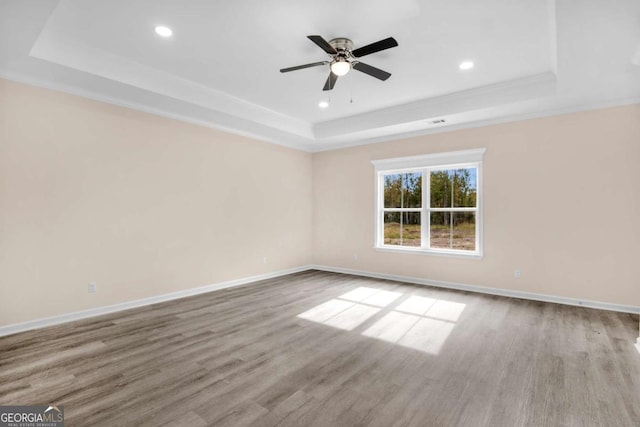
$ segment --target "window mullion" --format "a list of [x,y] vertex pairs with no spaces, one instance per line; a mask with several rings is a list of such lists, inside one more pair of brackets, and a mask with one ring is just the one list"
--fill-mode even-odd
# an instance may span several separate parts
[[430,211],[435,212],[475,212],[477,211],[477,207],[457,207],[455,208],[430,208]]
[[426,249],[430,249],[430,211],[429,213],[430,205],[430,174],[428,169],[422,169],[422,204],[421,221],[422,225],[421,230],[421,246]]
[[376,245],[380,246],[384,244],[384,173],[379,173],[378,175],[377,190],[378,188],[376,204],[377,202],[377,228]]

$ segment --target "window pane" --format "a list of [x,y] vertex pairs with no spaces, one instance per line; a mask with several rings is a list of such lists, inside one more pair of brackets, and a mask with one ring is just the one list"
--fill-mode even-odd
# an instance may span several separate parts
[[420,222],[421,218],[421,214],[418,212],[402,212],[402,245],[405,246],[420,247],[421,243],[421,226]]
[[384,245],[391,245],[419,247],[421,244],[421,231],[420,218],[421,216],[419,212],[388,212],[384,214]]
[[389,245],[400,245],[401,243],[400,234],[401,236],[400,216],[400,212],[388,212],[384,214],[384,244]]
[[402,192],[402,175],[398,174],[391,175],[384,175],[384,208],[401,208]]
[[422,195],[422,177],[419,171],[414,173],[408,173],[384,175],[384,208],[420,208]]
[[430,199],[431,207],[438,208],[463,207],[476,207],[477,181],[477,168],[464,168],[462,169],[452,169],[435,171],[431,172],[431,182]]
[[403,188],[402,194],[403,208],[419,208],[423,205],[421,204],[422,194],[422,175],[419,171],[414,173],[410,173],[402,174]]
[[430,242],[431,248],[464,250],[475,251],[476,232],[475,225],[475,212],[431,212],[430,217]]

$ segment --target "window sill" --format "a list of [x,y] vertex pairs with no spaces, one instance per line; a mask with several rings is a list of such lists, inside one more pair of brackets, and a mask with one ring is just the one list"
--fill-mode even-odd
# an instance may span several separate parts
[[399,253],[419,255],[423,255],[438,256],[465,259],[481,260],[484,255],[473,252],[468,254],[455,251],[447,252],[449,251],[437,251],[419,248],[400,247],[388,246],[374,246],[374,250],[382,252]]

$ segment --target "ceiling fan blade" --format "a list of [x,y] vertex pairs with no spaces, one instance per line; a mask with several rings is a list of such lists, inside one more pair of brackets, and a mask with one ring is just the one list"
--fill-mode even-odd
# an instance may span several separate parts
[[330,72],[323,89],[323,91],[328,91],[333,89],[336,82],[338,78],[339,77],[332,72]]
[[330,62],[324,61],[321,62],[318,62],[301,65],[297,66],[280,69],[280,72],[283,73],[298,70],[317,66],[326,65]]
[[379,79],[383,81],[387,80],[391,75],[391,74],[387,72],[377,68],[361,62],[356,62],[358,63],[354,63],[352,67],[357,70],[364,73]]
[[331,54],[337,54],[337,53],[336,49],[331,46],[322,36],[316,35],[309,35],[307,37],[326,52],[326,53]]
[[359,48],[352,51],[352,55],[355,57],[361,57],[367,55],[387,49],[398,46],[397,41],[392,37],[390,37],[379,41]]

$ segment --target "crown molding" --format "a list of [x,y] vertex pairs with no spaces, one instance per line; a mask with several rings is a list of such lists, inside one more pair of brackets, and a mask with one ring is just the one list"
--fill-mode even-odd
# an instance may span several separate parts
[[60,92],[167,118],[227,132],[310,153],[329,151],[415,137],[489,126],[586,111],[640,104],[640,97],[636,96],[602,101],[594,100],[587,102],[577,101],[569,105],[558,108],[543,108],[539,110],[520,114],[503,114],[498,117],[442,125],[435,127],[426,127],[404,131],[394,128],[395,132],[379,136],[361,135],[330,141],[322,141],[294,136],[284,131],[262,126],[230,116],[212,115],[211,111],[200,108],[197,113],[172,111],[168,109],[155,107],[132,100],[111,96],[43,78],[0,68],[0,77],[7,80]]
[[[116,97],[93,91],[83,89],[66,84],[24,74],[20,74],[0,68],[0,78],[19,83],[42,88],[100,102],[183,122],[218,130],[270,143],[306,152],[312,152],[313,140],[296,136],[277,129],[261,126],[256,123],[238,118],[224,113],[212,114],[209,110],[198,109],[196,114],[193,107],[190,112],[184,112],[154,107],[132,100],[128,100],[121,97]],[[208,116],[205,120],[202,116]],[[184,107],[192,107],[188,105]]]
[[557,77],[552,71],[546,72],[481,87],[412,102],[371,112],[328,121],[319,123],[314,127],[314,135],[317,141],[328,141],[348,135],[367,135],[374,131],[383,131],[390,128],[394,134],[401,130],[400,126],[426,127],[434,120],[448,115],[480,110],[502,105],[506,105],[555,95],[557,88]]
[[640,104],[640,97],[632,97],[601,101],[593,101],[573,104],[562,107],[543,108],[539,110],[525,113],[507,114],[489,118],[469,121],[430,128],[426,128],[396,133],[392,135],[388,135],[373,137],[365,137],[326,143],[320,146],[315,142],[310,151],[315,153],[338,150],[379,143],[402,140],[417,137],[485,127],[555,116],[611,108]]
[[189,103],[257,123],[263,126],[279,129],[302,138],[313,138],[313,130],[311,124],[305,121],[291,117],[209,87],[142,64],[49,31],[45,27],[30,51],[29,56],[94,75]]

